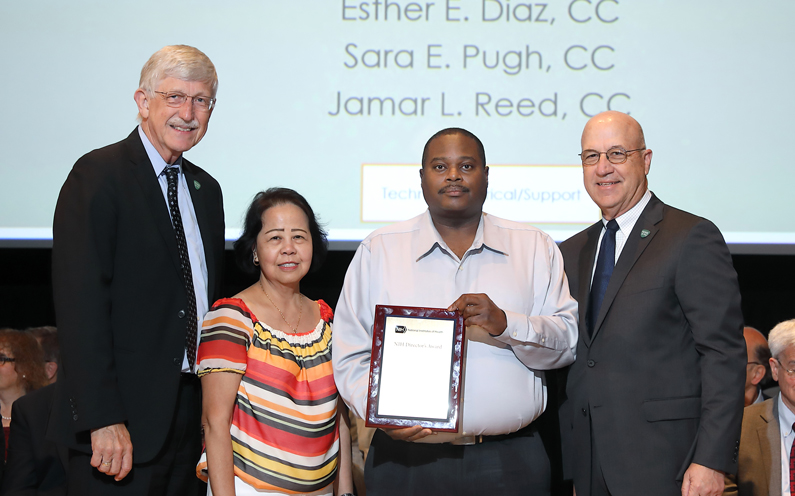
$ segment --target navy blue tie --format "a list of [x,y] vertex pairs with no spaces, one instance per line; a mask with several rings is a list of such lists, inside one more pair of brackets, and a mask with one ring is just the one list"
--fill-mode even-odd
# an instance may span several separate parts
[[185,234],[178,202],[178,180],[180,171],[178,167],[167,167],[164,171],[167,177],[168,187],[167,192],[168,202],[174,228],[184,281],[186,287],[188,308],[186,324],[186,353],[192,371],[195,363],[197,347],[197,314],[196,299],[191,267]]
[[616,233],[619,227],[615,219],[608,221],[606,227],[606,231],[602,239],[598,255],[589,298],[588,312],[586,316],[587,322],[586,321],[589,338],[593,336],[594,329],[609,281],[614,269],[615,263]]

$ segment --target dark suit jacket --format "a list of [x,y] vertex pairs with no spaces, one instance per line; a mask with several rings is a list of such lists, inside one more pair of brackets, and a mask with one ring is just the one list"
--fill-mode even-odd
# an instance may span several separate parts
[[15,401],[12,408],[12,417],[6,473],[0,491],[0,496],[58,496],[66,494],[66,468],[68,461],[67,447],[57,445],[53,442],[45,439],[45,432],[49,419],[56,385],[50,385],[36,391],[31,392]]
[[572,294],[580,304],[580,334],[576,360],[568,374],[567,426],[572,426],[571,466],[578,496],[590,495],[591,442],[595,443],[607,485],[613,495],[679,495],[682,476],[691,462],[726,472],[734,472],[742,417],[746,359],[738,283],[728,249],[718,229],[711,222],[666,205],[653,195],[627,239],[610,281],[590,339],[585,325],[590,283],[602,222],[598,222],[560,245]]
[[761,403],[752,405],[745,408],[741,435],[739,461],[737,476],[730,475],[726,477],[726,483],[724,495],[755,496],[781,496],[781,443],[779,423],[778,395]]
[[[88,153],[77,161],[62,188],[56,208],[53,227],[53,289],[62,361],[50,429],[51,435],[72,448],[90,453],[89,430],[124,421],[131,435],[135,464],[153,460],[165,441],[175,409],[185,344],[187,300],[175,235],[165,199],[136,128],[124,141]],[[219,297],[224,245],[224,223],[222,197],[218,183],[203,170],[183,159],[183,167],[201,234],[208,272],[208,300],[210,304]]]

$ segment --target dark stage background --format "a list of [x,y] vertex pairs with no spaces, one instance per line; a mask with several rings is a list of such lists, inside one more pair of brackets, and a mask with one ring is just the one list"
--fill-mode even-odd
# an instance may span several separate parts
[[[22,328],[45,325],[55,325],[52,297],[50,264],[51,250],[42,248],[0,248],[0,327]],[[795,255],[733,255],[734,266],[738,273],[742,296],[742,308],[746,323],[757,328],[766,335],[772,327],[780,321],[795,318]],[[302,293],[313,299],[321,298],[334,308],[337,302],[347,267],[353,256],[353,251],[331,251],[325,264],[319,272],[306,276],[302,284]],[[226,250],[224,296],[232,296],[254,281],[237,269],[233,259],[233,251]]]

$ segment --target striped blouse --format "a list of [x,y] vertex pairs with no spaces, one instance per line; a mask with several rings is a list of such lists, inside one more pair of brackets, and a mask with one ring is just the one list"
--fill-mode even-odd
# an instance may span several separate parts
[[[313,331],[297,334],[285,333],[259,321],[240,298],[217,300],[204,319],[198,353],[198,375],[217,372],[235,372],[243,375],[238,392],[231,427],[235,475],[248,484],[260,490],[302,494],[314,492],[329,486],[336,477],[339,442],[339,432],[336,424],[337,394],[332,372],[331,353],[331,334],[332,310],[323,300],[317,301],[322,317]],[[206,462],[197,467],[206,474]]]

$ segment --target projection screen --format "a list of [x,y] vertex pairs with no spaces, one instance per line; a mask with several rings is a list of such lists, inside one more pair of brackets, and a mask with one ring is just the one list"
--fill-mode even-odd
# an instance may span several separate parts
[[651,190],[666,203],[714,220],[735,252],[795,253],[794,174],[789,147],[795,133],[793,96],[795,33],[795,2],[784,0],[762,2],[659,0],[550,0],[546,3],[511,0],[342,0],[190,2],[147,1],[46,1],[0,2],[0,57],[3,119],[0,123],[0,242],[4,246],[50,244],[53,212],[60,188],[75,161],[86,152],[123,139],[137,126],[134,98],[142,65],[154,51],[167,44],[193,44],[214,60],[219,76],[218,102],[205,138],[185,156],[211,173],[223,186],[228,241],[238,237],[245,208],[256,192],[275,185],[293,188],[304,194],[329,230],[334,248],[350,249],[374,229],[424,211],[418,172],[422,146],[435,131],[447,127],[464,127],[482,138],[491,172],[486,212],[539,226],[560,242],[599,219],[599,210],[584,190],[579,156],[581,131],[588,117],[608,108],[627,112],[641,121],[653,158],[649,180]]

